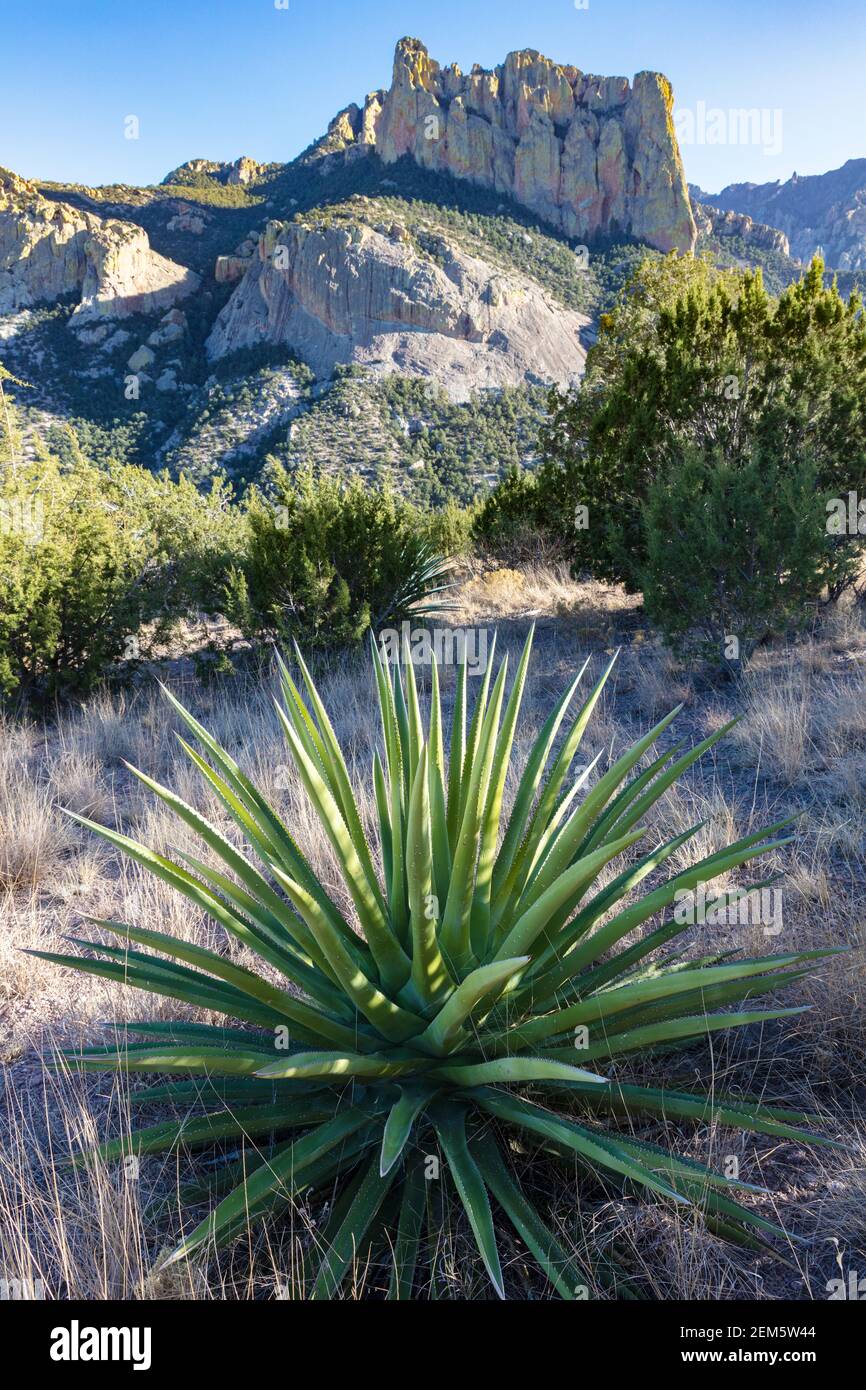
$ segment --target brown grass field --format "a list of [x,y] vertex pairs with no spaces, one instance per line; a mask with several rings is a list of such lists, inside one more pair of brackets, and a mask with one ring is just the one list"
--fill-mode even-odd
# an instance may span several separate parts
[[[691,1219],[636,1196],[625,1198],[527,1154],[524,1178],[566,1241],[616,1253],[646,1295],[659,1299],[827,1299],[827,1281],[866,1266],[866,1142],[863,1063],[866,1029],[863,886],[866,857],[866,629],[856,604],[826,611],[803,642],[763,647],[739,681],[679,666],[641,625],[640,605],[612,588],[577,584],[553,569],[482,574],[463,583],[454,624],[499,631],[499,647],[516,653],[533,621],[539,624],[515,765],[565,685],[588,654],[596,675],[610,650],[622,646],[621,659],[590,730],[588,753],[602,752],[600,769],[674,705],[685,703],[675,729],[696,741],[736,714],[742,721],[653,811],[660,840],[703,818],[708,826],[681,852],[677,868],[753,828],[799,811],[792,844],[771,865],[782,873],[782,927],[769,942],[758,925],[693,928],[694,949],[791,950],[830,944],[852,946],[785,995],[785,1002],[810,1006],[797,1017],[720,1035],[685,1052],[640,1057],[628,1065],[629,1079],[676,1078],[695,1087],[746,1092],[819,1113],[838,1148],[816,1148],[722,1129],[646,1122],[638,1132],[717,1166],[736,1156],[742,1178],[770,1191],[751,1198],[792,1235],[777,1259],[724,1244]],[[303,1252],[317,1241],[324,1213],[298,1203],[290,1219],[255,1231],[218,1257],[153,1277],[154,1260],[181,1228],[174,1191],[190,1170],[184,1157],[72,1170],[59,1162],[70,1149],[118,1131],[128,1110],[127,1081],[43,1066],[57,1048],[99,1039],[102,1022],[192,1014],[183,1007],[62,970],[22,953],[22,948],[64,950],[63,936],[86,934],[88,916],[126,921],[224,946],[215,928],[170,891],[63,815],[64,807],[123,830],[154,848],[192,849],[191,836],[125,769],[128,761],[175,789],[232,834],[218,803],[207,804],[173,735],[178,725],[150,674],[128,690],[101,694],[44,722],[0,722],[0,1127],[0,1281],[16,1281],[26,1297],[103,1299],[303,1297]],[[244,674],[202,686],[186,660],[172,662],[166,680],[277,804],[330,891],[340,892],[325,838],[292,774],[273,712],[270,677]],[[322,690],[347,753],[372,828],[373,808],[367,777],[379,733],[369,664],[362,658],[318,664]],[[426,1276],[446,1298],[489,1297],[466,1252],[467,1234],[453,1212],[444,1212],[439,1248]],[[510,1298],[548,1297],[517,1239],[503,1233],[501,1246]],[[379,1274],[359,1261],[343,1290],[345,1298],[377,1297]],[[446,706],[453,690],[453,670],[443,675]]]

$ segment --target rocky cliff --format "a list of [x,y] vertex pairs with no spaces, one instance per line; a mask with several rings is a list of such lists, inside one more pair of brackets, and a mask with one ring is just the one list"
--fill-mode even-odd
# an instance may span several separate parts
[[199,286],[198,275],[153,251],[145,231],[132,223],[100,217],[62,202],[53,202],[41,197],[34,185],[5,170],[0,170],[0,314],[12,313],[76,293],[80,298],[71,318],[74,325],[102,317],[116,319],[135,313],[150,313],[165,310]]
[[781,229],[788,238],[792,255],[806,264],[816,252],[822,254],[827,265],[835,269],[851,271],[866,269],[866,159],[854,159],[837,169],[821,175],[803,176],[793,175],[789,181],[758,184],[745,183],[729,185],[715,196],[695,190],[702,202],[720,209],[742,213]]
[[697,194],[701,191],[690,185],[693,213],[699,234],[723,239],[730,238],[738,239],[747,247],[776,252],[787,257],[791,255],[788,237],[778,228],[755,221],[746,214],[722,210],[709,204],[698,201]]
[[268,225],[245,276],[219,316],[206,348],[212,360],[238,349],[263,344],[286,344],[309,364],[319,377],[328,377],[339,364],[358,364],[378,375],[400,374],[428,379],[444,387],[454,401],[466,400],[475,389],[544,382],[570,383],[580,377],[584,367],[586,316],[560,306],[534,282],[517,274],[500,271],[438,237],[420,245],[403,224],[375,227],[362,224],[323,221]]
[[247,156],[242,156],[232,163],[228,163],[203,159],[193,159],[174,169],[162,180],[162,185],[177,185],[194,184],[200,176],[214,179],[218,182],[228,185],[247,185],[259,179],[268,167]]
[[363,108],[353,104],[337,116],[315,154],[373,151],[387,164],[408,155],[420,165],[507,193],[573,238],[629,234],[662,250],[692,251],[697,236],[672,119],[673,92],[662,74],[641,71],[630,84],[625,77],[597,77],[552,62],[533,50],[512,53],[492,72],[476,66],[466,75],[457,66],[439,67],[419,40],[406,38],[397,45],[391,88],[368,96]]

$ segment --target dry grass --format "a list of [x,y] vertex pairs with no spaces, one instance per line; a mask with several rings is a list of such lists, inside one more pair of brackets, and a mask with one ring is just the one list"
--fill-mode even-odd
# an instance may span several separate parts
[[[126,920],[217,944],[216,928],[165,887],[65,818],[62,807],[132,833],[157,849],[192,849],[190,835],[124,766],[135,764],[197,804],[232,838],[236,830],[202,787],[174,736],[176,721],[152,683],[118,696],[101,696],[45,726],[0,724],[0,999],[4,1145],[0,1165],[0,1277],[43,1288],[52,1297],[268,1298],[303,1295],[302,1252],[316,1241],[320,1213],[303,1209],[218,1258],[155,1283],[149,1270],[180,1221],[172,1199],[180,1169],[150,1159],[132,1180],[115,1166],[84,1175],[52,1163],[75,1142],[119,1129],[128,1103],[120,1084],[44,1071],[39,1057],[72,1040],[97,1038],[100,1021],[141,1017],[141,996],[37,962],[20,948],[63,949],[64,934],[86,934],[88,916]],[[684,704],[676,735],[698,740],[737,714],[743,717],[732,734],[654,810],[650,831],[666,838],[701,820],[707,824],[677,855],[677,869],[760,825],[800,811],[791,845],[774,857],[783,878],[783,932],[769,941],[756,924],[695,928],[695,949],[789,950],[824,943],[863,945],[862,882],[866,845],[866,636],[854,610],[828,615],[826,627],[797,648],[763,650],[744,680],[717,685],[704,672],[683,670],[642,630],[635,601],[601,585],[577,585],[562,572],[535,568],[475,577],[466,582],[455,624],[498,628],[500,648],[516,654],[533,619],[540,625],[515,758],[522,759],[554,700],[588,654],[596,673],[616,644],[625,648],[578,761],[601,755],[599,770],[673,705]],[[578,1203],[573,1173],[549,1170],[532,1154],[516,1159],[566,1240],[618,1253],[638,1283],[652,1296],[698,1298],[825,1297],[826,1281],[866,1257],[862,1058],[866,1039],[862,952],[831,961],[799,994],[813,1008],[788,1028],[741,1032],[665,1064],[664,1071],[689,1084],[753,1091],[825,1114],[828,1133],[845,1141],[849,1151],[812,1150],[709,1128],[664,1127],[664,1142],[705,1161],[735,1154],[747,1179],[769,1187],[781,1224],[806,1237],[790,1266],[734,1249],[664,1209],[581,1183]],[[289,767],[266,684],[241,676],[202,688],[179,662],[169,682],[276,803],[331,892],[344,893],[323,833]],[[317,673],[357,784],[364,787],[378,733],[371,676],[364,663],[324,664]],[[445,1211],[433,1278],[442,1297],[487,1297],[471,1273],[464,1229]],[[503,1234],[503,1255],[514,1297],[544,1297],[518,1243]],[[377,1270],[358,1267],[343,1296],[357,1299],[379,1289]],[[182,1005],[161,999],[146,1004],[150,1016],[188,1015]],[[628,1075],[658,1077],[659,1060],[637,1059]],[[590,1270],[591,1296],[611,1296]],[[442,693],[450,704],[454,673],[445,672]],[[372,801],[363,791],[363,815],[373,824]],[[661,1127],[648,1123],[640,1133],[659,1138]],[[159,1214],[147,1209],[154,1195],[164,1199]]]
[[56,873],[70,850],[73,838],[68,827],[59,821],[55,812],[51,785],[47,775],[40,778],[33,775],[35,762],[32,735],[29,729],[16,730],[8,723],[0,727],[0,894],[36,891],[41,883]]

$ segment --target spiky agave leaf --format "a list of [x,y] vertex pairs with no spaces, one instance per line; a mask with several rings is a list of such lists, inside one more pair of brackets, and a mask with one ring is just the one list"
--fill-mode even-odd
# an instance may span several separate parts
[[[363,1240],[393,1252],[390,1297],[411,1297],[425,1227],[434,1238],[438,1221],[421,1159],[437,1151],[443,1181],[461,1202],[493,1288],[504,1297],[495,1221],[510,1220],[558,1295],[571,1298],[586,1274],[528,1200],[511,1172],[509,1146],[521,1134],[609,1180],[703,1212],[713,1231],[756,1248],[779,1229],[730,1195],[743,1185],[632,1136],[631,1117],[643,1114],[707,1121],[803,1142],[830,1143],[804,1129],[813,1119],[757,1101],[629,1084],[626,1067],[633,1053],[693,1043],[712,1032],[790,1016],[797,1009],[756,1009],[753,1001],[800,977],[831,951],[796,952],[735,961],[730,952],[696,961],[658,952],[688,928],[667,920],[634,941],[634,932],[687,892],[786,844],[786,821],[752,834],[660,882],[666,862],[701,827],[638,851],[600,888],[600,870],[648,838],[643,819],[660,796],[727,731],[721,730],[689,751],[664,741],[676,711],[655,726],[594,782],[570,771],[611,669],[610,665],[559,737],[586,666],[547,720],[527,758],[509,817],[503,825],[504,794],[532,645],[531,633],[506,701],[506,663],[486,674],[470,720],[465,665],[459,671],[448,764],[436,662],[426,727],[409,652],[391,671],[372,648],[384,744],[372,774],[380,844],[368,844],[346,761],[311,674],[298,654],[299,686],[281,661],[279,716],[293,764],[331,844],[353,913],[346,917],[283,823],[238,765],[173,697],[168,696],[202,752],[181,738],[181,745],[250,847],[244,854],[194,808],[140,772],[141,779],[211,850],[210,865],[186,856],[178,863],[93,822],[82,822],[172,886],[284,979],[280,985],[214,951],[143,928],[98,922],[120,945],[81,941],[87,956],[33,953],[129,986],[179,999],[224,1017],[226,1024],[135,1022],[115,1030],[114,1042],[71,1055],[81,1068],[167,1074],[168,1080],[133,1096],[137,1103],[174,1102],[184,1117],[138,1129],[97,1149],[101,1159],[247,1141],[246,1157],[217,1163],[206,1185],[217,1203],[170,1257],[174,1261],[233,1238],[252,1220],[284,1210],[300,1194],[341,1187],[311,1275],[313,1297],[332,1297]],[[632,1293],[613,1266],[588,1254],[597,1276],[622,1297]],[[657,881],[642,897],[634,894],[651,873]],[[552,1108],[566,1093],[568,1114]]]

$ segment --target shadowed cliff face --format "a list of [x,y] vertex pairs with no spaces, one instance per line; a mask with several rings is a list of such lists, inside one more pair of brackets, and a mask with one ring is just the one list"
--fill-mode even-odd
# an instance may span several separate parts
[[71,318],[76,323],[102,317],[117,319],[130,314],[165,310],[197,288],[200,278],[193,272],[152,251],[145,230],[128,222],[102,218],[64,203],[45,200],[31,183],[0,169],[0,314],[12,313],[77,292],[81,299]]
[[395,223],[389,230],[363,225],[269,224],[250,268],[218,319],[207,345],[210,358],[263,343],[285,343],[305,359],[320,378],[329,376],[337,364],[360,364],[377,374],[398,373],[430,379],[443,386],[454,400],[466,400],[478,388],[554,381],[566,385],[582,375],[586,349],[583,337],[589,319],[552,301],[537,284],[517,274],[502,272],[440,239],[433,255],[418,249],[405,227]]
[[396,49],[392,88],[369,95],[363,109],[352,105],[334,118],[322,151],[367,148],[389,165],[407,154],[424,167],[505,192],[574,238],[627,233],[661,250],[692,251],[696,232],[671,115],[673,96],[669,81],[659,73],[639,72],[631,85],[625,77],[598,78],[552,62],[532,50],[513,53],[491,73],[476,66],[465,76],[457,66],[440,68],[417,39],[402,39]]

